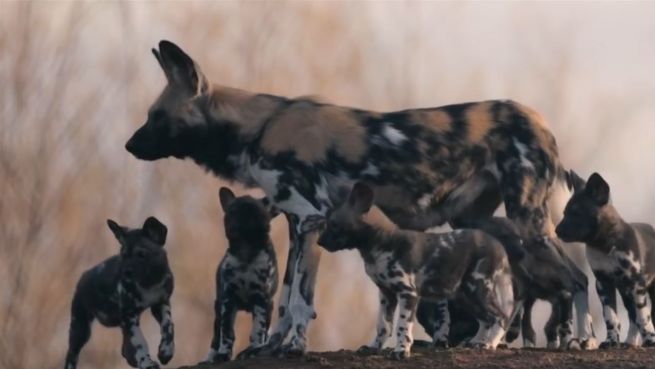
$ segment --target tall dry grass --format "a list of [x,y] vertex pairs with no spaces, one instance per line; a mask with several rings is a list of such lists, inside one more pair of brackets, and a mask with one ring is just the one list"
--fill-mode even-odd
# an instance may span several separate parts
[[[148,49],[163,37],[178,42],[196,58],[212,81],[251,90],[286,95],[318,94],[336,103],[380,110],[436,105],[486,98],[513,98],[536,107],[551,121],[565,163],[585,174],[600,169],[614,186],[615,202],[628,218],[653,221],[653,153],[655,78],[655,46],[649,36],[655,33],[655,7],[649,4],[338,3],[138,3],[0,2],[0,282],[0,368],[60,368],[66,347],[69,304],[77,277],[87,268],[117,252],[117,244],[104,226],[106,217],[137,226],[149,215],[156,215],[170,226],[170,238],[167,246],[176,278],[173,313],[177,328],[177,352],[172,365],[195,362],[204,356],[211,337],[213,271],[226,248],[216,190],[223,184],[191,163],[171,160],[148,163],[138,161],[124,151],[123,143],[145,118],[145,111],[165,82]],[[310,329],[311,348],[319,350],[354,347],[366,341],[373,330],[376,293],[355,253],[323,256],[316,296],[319,316]],[[81,355],[80,368],[128,368],[119,355],[120,333],[96,326],[91,341]],[[277,218],[272,229],[282,269],[288,245],[285,221]],[[153,349],[159,332],[149,316],[144,324]],[[247,317],[239,317],[238,328],[243,334],[249,325]],[[600,319],[596,331],[605,334]],[[238,346],[246,340],[241,333]]]

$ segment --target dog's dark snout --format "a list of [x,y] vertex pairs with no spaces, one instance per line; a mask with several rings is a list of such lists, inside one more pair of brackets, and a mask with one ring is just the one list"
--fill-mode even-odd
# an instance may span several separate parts
[[135,146],[133,138],[130,138],[125,145],[125,148],[128,152],[133,153],[134,151],[134,146]]

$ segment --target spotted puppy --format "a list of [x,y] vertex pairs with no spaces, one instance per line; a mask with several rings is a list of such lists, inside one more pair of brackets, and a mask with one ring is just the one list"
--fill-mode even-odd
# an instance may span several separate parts
[[278,272],[275,252],[269,235],[271,218],[277,215],[277,211],[269,205],[268,199],[256,199],[249,196],[236,197],[230,189],[223,187],[219,193],[220,201],[225,214],[224,219],[224,226],[229,245],[226,253],[218,268],[216,275],[216,290],[214,334],[209,353],[205,361],[215,363],[230,360],[234,341],[234,323],[236,314],[240,309],[252,313],[253,322],[250,338],[250,345],[238,357],[246,357],[266,342],[273,309],[273,299],[278,283]]
[[[467,306],[481,325],[477,333],[470,343],[475,347],[494,349],[504,335],[508,317],[513,305],[513,297],[510,266],[502,245],[496,240],[483,232],[475,230],[463,230],[440,234],[432,234],[408,230],[386,229],[375,225],[366,215],[373,202],[373,190],[363,183],[356,183],[348,197],[328,218],[327,227],[317,243],[330,252],[356,248],[364,259],[366,272],[380,289],[380,309],[376,337],[361,350],[380,350],[391,333],[395,306],[400,305],[399,321],[396,329],[397,343],[391,357],[399,359],[409,357],[412,343],[412,327],[419,297],[444,301],[459,291],[469,300]],[[447,303],[439,305],[447,309]]]
[[147,343],[139,327],[140,313],[149,308],[161,327],[161,341],[159,346],[158,357],[161,363],[167,364],[174,355],[174,329],[171,317],[170,297],[173,291],[173,276],[169,268],[166,252],[163,247],[165,243],[167,232],[167,227],[154,217],[149,217],[141,228],[133,229],[121,226],[111,220],[107,221],[109,227],[121,245],[120,253],[106,260],[84,273],[78,282],[72,303],[72,308],[68,354],[66,358],[65,369],[75,369],[80,351],[90,338],[92,322],[96,319],[106,327],[121,327],[123,335],[122,354],[130,366],[142,369],[154,369],[160,366],[150,358]]
[[593,173],[586,182],[580,180],[575,192],[565,208],[564,218],[556,229],[557,235],[565,241],[586,243],[589,263],[597,280],[596,287],[603,306],[603,312],[607,328],[607,337],[600,348],[614,347],[619,345],[619,333],[620,327],[616,306],[616,289],[621,296],[629,316],[630,326],[625,343],[630,346],[638,346],[640,333],[644,346],[655,346],[655,332],[652,321],[652,310],[648,308],[647,293],[653,302],[655,298],[655,231],[651,225],[640,223],[628,223],[624,221],[610,201],[610,187],[599,174]]

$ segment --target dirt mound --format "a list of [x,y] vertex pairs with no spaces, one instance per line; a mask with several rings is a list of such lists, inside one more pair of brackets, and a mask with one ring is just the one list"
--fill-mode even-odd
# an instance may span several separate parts
[[655,349],[624,349],[575,352],[561,352],[538,349],[520,349],[498,350],[494,352],[464,349],[455,349],[447,351],[436,351],[421,348],[414,350],[412,358],[404,361],[393,361],[381,355],[360,355],[351,351],[325,352],[312,352],[301,358],[280,359],[270,358],[259,358],[232,362],[214,366],[210,365],[186,366],[178,369],[209,369],[213,368],[228,369],[326,369],[330,368],[357,369],[421,369],[425,368],[438,369],[452,368],[465,369],[544,369],[548,368],[565,369],[578,369],[655,368],[653,360]]

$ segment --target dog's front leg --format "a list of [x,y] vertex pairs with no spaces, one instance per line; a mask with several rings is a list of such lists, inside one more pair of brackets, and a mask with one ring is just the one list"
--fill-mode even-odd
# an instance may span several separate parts
[[418,296],[416,289],[414,286],[413,277],[410,277],[409,283],[403,285],[403,290],[398,294],[399,310],[399,315],[398,324],[396,330],[396,335],[397,341],[396,346],[392,354],[392,358],[397,359],[402,359],[410,357],[410,353],[413,340],[412,331],[414,318],[417,306]]
[[633,296],[635,310],[637,327],[642,337],[642,346],[647,347],[651,347],[655,346],[655,331],[651,317],[651,311],[648,306],[647,289],[645,283],[637,283],[631,292],[632,298]]
[[262,296],[257,297],[258,302],[253,307],[252,313],[253,321],[250,336],[250,342],[249,346],[237,355],[237,359],[242,359],[252,357],[257,353],[259,348],[266,343],[266,341],[271,320],[273,308],[272,302]]
[[160,326],[161,338],[158,350],[158,356],[160,363],[167,364],[172,358],[174,354],[174,325],[172,319],[170,301],[165,302],[157,305],[154,305],[150,310]]
[[121,317],[121,326],[123,334],[123,346],[122,353],[128,362],[129,365],[140,369],[160,369],[159,365],[151,359],[147,343],[140,328],[138,314],[134,314],[129,312],[122,312]]
[[449,348],[450,318],[450,314],[448,306],[449,300],[445,299],[437,302],[436,307],[436,313],[435,330],[433,336],[433,343],[436,348]]
[[617,312],[616,297],[616,287],[612,281],[612,277],[600,272],[594,272],[596,279],[596,289],[602,305],[603,316],[605,321],[607,334],[605,341],[600,346],[601,349],[605,349],[617,347],[620,345],[620,323]]
[[393,328],[393,319],[398,301],[396,295],[393,293],[380,290],[379,293],[380,299],[380,303],[376,330],[376,334],[370,343],[361,347],[357,352],[364,353],[372,352],[377,353],[383,348],[384,344],[391,335]]

